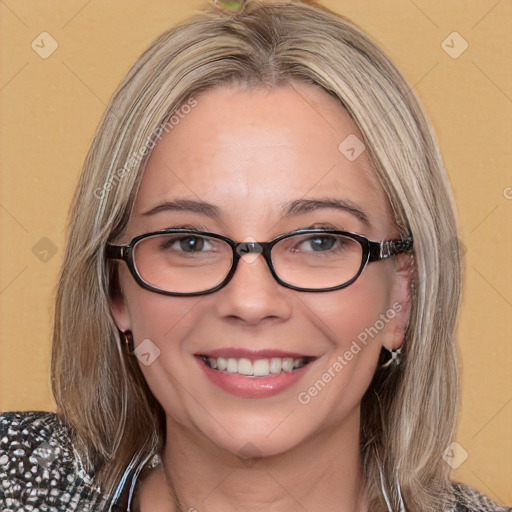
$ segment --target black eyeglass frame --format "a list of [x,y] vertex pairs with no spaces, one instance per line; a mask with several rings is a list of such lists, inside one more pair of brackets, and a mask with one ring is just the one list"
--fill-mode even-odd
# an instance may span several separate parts
[[[350,232],[319,228],[312,228],[302,229],[286,233],[266,242],[237,242],[223,235],[204,231],[175,228],[169,228],[163,230],[142,234],[135,237],[127,244],[115,244],[107,243],[106,250],[106,259],[121,260],[125,261],[136,282],[143,288],[158,293],[171,296],[192,296],[203,295],[215,292],[227,285],[233,277],[240,259],[244,255],[250,253],[262,254],[275,280],[281,285],[292,290],[308,292],[324,292],[337,290],[345,288],[354,283],[359,277],[368,263],[385,259],[391,256],[412,251],[413,247],[413,238],[388,240],[379,242],[373,241],[362,235]],[[167,234],[180,234],[211,237],[225,242],[232,248],[233,258],[231,268],[223,281],[214,287],[204,291],[194,292],[172,292],[158,288],[144,281],[137,270],[133,256],[134,247],[137,243],[146,238]],[[288,284],[279,277],[275,271],[271,256],[271,249],[282,240],[293,236],[320,233],[340,235],[350,238],[358,242],[363,249],[361,263],[358,271],[354,277],[343,284],[327,288],[304,288]]]

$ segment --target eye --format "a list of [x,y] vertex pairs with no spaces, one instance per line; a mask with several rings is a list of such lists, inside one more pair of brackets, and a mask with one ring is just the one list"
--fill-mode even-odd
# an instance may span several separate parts
[[304,240],[298,244],[301,250],[317,252],[330,251],[338,248],[342,248],[343,243],[339,236],[333,235],[322,234],[309,237]]
[[190,236],[179,239],[179,244],[180,248],[186,252],[197,252],[202,250],[205,246],[205,239],[200,237],[194,236]]
[[204,237],[192,235],[183,236],[175,235],[170,235],[172,236],[165,237],[160,245],[160,249],[163,250],[170,249],[187,253],[203,252],[207,250],[211,250],[212,248],[210,241]]

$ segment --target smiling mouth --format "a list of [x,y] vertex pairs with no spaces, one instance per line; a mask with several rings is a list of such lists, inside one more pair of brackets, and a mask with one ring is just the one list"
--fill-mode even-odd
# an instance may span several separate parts
[[202,355],[198,355],[205,365],[214,370],[228,374],[236,374],[248,377],[266,377],[283,373],[291,373],[298,369],[302,368],[315,359],[314,357],[302,357],[298,358],[286,357],[277,357],[257,359],[253,361],[247,358],[219,357],[215,358]]

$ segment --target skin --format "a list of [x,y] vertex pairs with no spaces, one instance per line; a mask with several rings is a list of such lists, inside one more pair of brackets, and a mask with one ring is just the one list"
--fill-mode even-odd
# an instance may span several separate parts
[[[213,294],[196,297],[172,297],[150,292],[137,285],[124,263],[120,267],[121,296],[112,303],[113,316],[120,330],[132,330],[136,346],[147,337],[162,351],[150,366],[140,365],[149,386],[167,414],[167,439],[163,456],[169,483],[160,465],[138,487],[135,510],[155,512],[177,510],[167,484],[171,483],[183,510],[214,511],[368,511],[359,451],[360,403],[374,373],[382,345],[393,350],[402,344],[410,307],[408,255],[369,264],[356,282],[345,289],[324,293],[297,292],[278,285],[262,258],[241,262],[230,284]],[[296,83],[271,90],[220,87],[201,93],[196,107],[158,143],[149,159],[122,243],[139,234],[186,224],[225,235],[240,242],[250,236],[264,242],[286,232],[323,222],[379,241],[398,237],[388,201],[372,170],[365,151],[351,162],[337,148],[350,133],[363,138],[345,110],[332,98],[314,86]],[[240,398],[223,391],[206,380],[193,353],[224,347],[275,348],[317,356],[307,374],[289,389],[269,398]],[[402,308],[306,406],[298,402],[297,394],[306,390],[344,354],[362,331],[376,322],[394,304]],[[283,218],[279,206],[298,199],[323,199],[328,197],[351,201],[368,215],[368,225],[352,213],[327,207]],[[150,216],[142,215],[164,201],[179,199],[210,202],[221,210],[218,220],[201,213],[182,211],[162,211]],[[247,459],[239,455],[251,451],[256,458]]]

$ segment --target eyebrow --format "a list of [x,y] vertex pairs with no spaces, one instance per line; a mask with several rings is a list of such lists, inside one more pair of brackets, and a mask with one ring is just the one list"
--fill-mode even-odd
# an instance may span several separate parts
[[[289,217],[303,214],[320,209],[334,209],[343,211],[351,214],[365,224],[370,226],[369,216],[363,209],[356,204],[350,201],[336,198],[325,198],[321,199],[301,199],[286,203],[281,207],[282,217]],[[147,216],[153,215],[165,211],[175,211],[199,213],[212,218],[220,219],[220,211],[218,207],[210,203],[191,200],[179,199],[172,201],[166,201],[143,213],[142,215]]]
[[181,200],[169,201],[160,204],[148,211],[143,213],[144,216],[148,216],[165,211],[179,211],[199,213],[209,217],[216,218],[220,218],[220,211],[218,207],[209,203],[199,201],[180,199]]
[[284,216],[293,216],[306,213],[323,208],[341,210],[350,213],[366,225],[370,225],[369,216],[361,207],[351,201],[335,198],[324,198],[322,199],[314,199],[310,200],[302,199],[293,201],[284,205],[282,209]]

